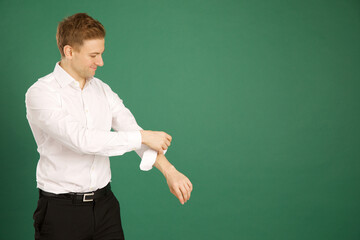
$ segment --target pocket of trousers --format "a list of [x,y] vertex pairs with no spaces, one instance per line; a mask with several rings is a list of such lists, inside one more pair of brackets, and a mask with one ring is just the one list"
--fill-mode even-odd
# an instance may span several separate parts
[[37,235],[40,231],[45,219],[48,207],[48,199],[44,198],[45,197],[40,197],[38,201],[37,207],[33,215],[34,225],[35,231],[35,235]]

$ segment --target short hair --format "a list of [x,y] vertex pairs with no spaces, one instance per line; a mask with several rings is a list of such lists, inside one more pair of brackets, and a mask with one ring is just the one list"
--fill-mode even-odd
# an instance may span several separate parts
[[69,45],[77,51],[79,51],[85,40],[100,39],[105,39],[105,29],[103,25],[98,21],[89,16],[87,13],[78,13],[71,16],[65,18],[58,24],[56,36],[57,43],[61,56],[61,57],[65,57],[63,49],[64,49],[64,46]]

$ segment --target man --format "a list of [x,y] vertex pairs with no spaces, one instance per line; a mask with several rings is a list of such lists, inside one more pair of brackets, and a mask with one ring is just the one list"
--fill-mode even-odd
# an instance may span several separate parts
[[111,190],[110,185],[111,175],[109,157],[123,154],[134,150],[142,158],[140,168],[148,171],[154,166],[164,174],[171,192],[184,204],[190,197],[192,185],[188,178],[179,172],[169,163],[164,155],[173,138],[165,132],[143,130],[136,122],[135,118],[109,86],[94,76],[97,68],[104,65],[102,57],[104,49],[105,30],[101,23],[84,13],[79,13],[64,19],[59,23],[56,37],[62,60],[56,63],[54,71],[46,76],[41,78],[29,88],[26,94],[27,118],[37,144],[40,157],[37,167],[37,186],[39,190],[38,205],[34,213],[35,239],[59,239],[64,240],[95,239],[99,240],[112,239],[125,239],[121,225],[119,204]]

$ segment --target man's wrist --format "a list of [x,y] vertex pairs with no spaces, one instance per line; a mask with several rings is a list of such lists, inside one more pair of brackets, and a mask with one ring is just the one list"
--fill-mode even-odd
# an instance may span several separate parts
[[167,160],[164,154],[158,154],[154,165],[164,176],[166,178],[175,170],[176,170],[174,166]]
[[141,143],[144,144],[145,144],[146,140],[145,142],[146,138],[145,130],[140,130],[141,138]]
[[173,165],[169,164],[171,165],[164,169],[164,170],[163,174],[166,179],[167,179],[170,174],[175,171],[176,171],[176,169]]

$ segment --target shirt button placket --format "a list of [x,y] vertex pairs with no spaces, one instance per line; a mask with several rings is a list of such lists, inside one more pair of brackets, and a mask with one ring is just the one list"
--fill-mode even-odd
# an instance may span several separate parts
[[85,114],[86,126],[89,127],[91,121],[90,120],[90,116],[88,106],[86,99],[86,93],[84,92],[86,90],[84,90],[82,91],[81,92],[81,96],[84,112]]
[[96,182],[96,175],[95,168],[96,160],[96,156],[94,156],[90,171],[90,190],[94,190],[94,186]]

